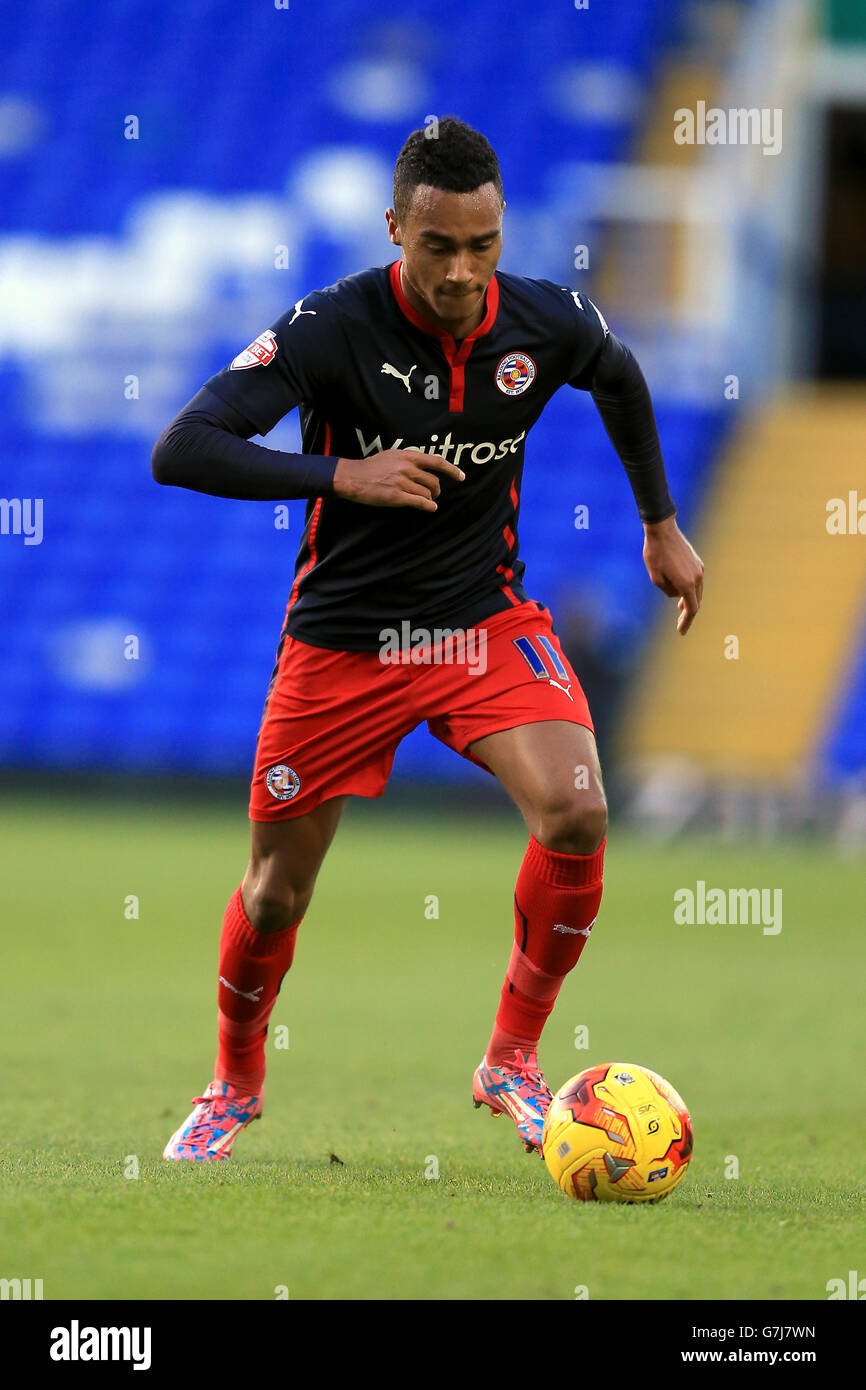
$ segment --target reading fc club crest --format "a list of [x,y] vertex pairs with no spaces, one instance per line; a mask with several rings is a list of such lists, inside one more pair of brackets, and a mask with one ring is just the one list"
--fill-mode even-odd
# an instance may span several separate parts
[[508,396],[515,396],[521,394],[529,388],[535,378],[537,371],[536,364],[530,356],[523,352],[513,352],[502,358],[496,369],[495,378],[498,389]]
[[292,799],[298,794],[301,784],[299,776],[290,766],[283,764],[271,766],[266,775],[266,783],[269,793],[278,800],[285,801]]
[[232,360],[231,364],[231,370],[237,370],[268,365],[273,359],[278,349],[274,331],[267,330],[258,336],[250,346]]

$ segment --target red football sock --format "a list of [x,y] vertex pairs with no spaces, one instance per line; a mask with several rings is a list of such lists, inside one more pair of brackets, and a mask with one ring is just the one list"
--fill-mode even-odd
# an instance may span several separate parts
[[602,893],[603,860],[606,840],[590,855],[570,855],[548,850],[532,836],[517,879],[515,894],[515,940],[491,1039],[486,1054],[488,1065],[499,1065],[514,1048],[535,1054],[545,1022],[551,1012],[565,977],[576,966],[599,910]]
[[265,1043],[268,1022],[284,976],[292,963],[299,922],[282,930],[267,933],[257,931],[246,916],[239,886],[227,905],[220,940],[218,1002],[218,1050],[213,1079],[227,1082],[245,1094],[260,1094],[265,1076]]

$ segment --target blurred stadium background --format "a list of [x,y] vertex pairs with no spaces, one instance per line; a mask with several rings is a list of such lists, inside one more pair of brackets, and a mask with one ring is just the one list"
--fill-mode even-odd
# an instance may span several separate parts
[[[70,786],[72,774],[142,789],[158,778],[246,779],[302,526],[303,503],[291,503],[289,530],[276,528],[271,504],[228,502],[157,487],[150,477],[150,449],[160,430],[205,380],[301,294],[394,255],[383,230],[393,161],[407,133],[433,115],[456,114],[484,130],[500,156],[507,198],[503,268],[586,289],[640,360],[651,386],[680,522],[707,562],[706,606],[686,643],[675,638],[672,609],[649,585],[640,558],[641,532],[627,483],[588,397],[563,390],[529,438],[520,537],[530,593],[547,603],[589,694],[619,812],[666,834],[696,823],[748,833],[820,825],[853,849],[866,844],[866,538],[855,530],[866,446],[866,12],[859,0],[547,1],[511,15],[491,0],[361,4],[356,0],[83,4],[83,0],[42,0],[36,10],[0,10],[0,406],[3,420],[0,519],[0,766],[7,784]],[[782,151],[751,145],[676,144],[674,112],[701,102],[721,108],[782,109]],[[488,780],[417,729],[398,753],[394,784],[466,793]],[[294,415],[267,437],[273,448],[299,448]],[[827,507],[838,497],[856,532],[831,534]],[[25,533],[41,498],[42,532]]]

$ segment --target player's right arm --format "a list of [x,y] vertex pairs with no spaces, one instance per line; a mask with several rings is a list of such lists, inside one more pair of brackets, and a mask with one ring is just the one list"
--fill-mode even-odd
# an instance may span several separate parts
[[334,478],[334,491],[345,499],[369,506],[392,507],[410,506],[420,510],[435,512],[440,491],[440,478],[444,475],[460,482],[466,478],[464,472],[453,463],[440,456],[424,454],[418,451],[392,449],[371,455],[362,460],[339,459]]
[[466,475],[450,461],[411,450],[386,450],[361,460],[282,452],[249,442],[255,427],[204,386],[174,419],[157,441],[152,454],[152,470],[155,481],[225,498],[252,500],[288,500],[332,494],[368,506],[397,507],[405,506],[435,512],[443,473],[460,481]]
[[238,499],[287,500],[332,494],[360,504],[435,511],[442,475],[463,479],[463,472],[447,459],[410,450],[387,450],[362,460],[278,451],[250,442],[252,434],[267,434],[281,418],[301,402],[334,402],[343,370],[344,334],[330,294],[316,293],[299,302],[224,369],[209,380],[159,436],[152,453],[152,472],[156,481],[217,496]]

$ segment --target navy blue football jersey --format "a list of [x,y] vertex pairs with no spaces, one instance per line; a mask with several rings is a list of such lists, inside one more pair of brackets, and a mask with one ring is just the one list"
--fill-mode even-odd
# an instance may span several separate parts
[[329,493],[309,501],[286,622],[289,634],[312,645],[340,650],[377,649],[381,631],[408,620],[415,628],[469,627],[527,598],[518,551],[518,514],[526,437],[552,394],[564,384],[587,390],[608,330],[600,313],[585,295],[550,282],[497,272],[487,286],[485,315],[478,327],[459,343],[419,315],[403,295],[399,262],[357,273],[300,300],[206,386],[238,411],[260,435],[266,435],[287,412],[299,406],[304,454],[362,459],[389,448],[410,448],[444,456],[464,469],[465,482],[442,477],[437,512],[364,506]]

